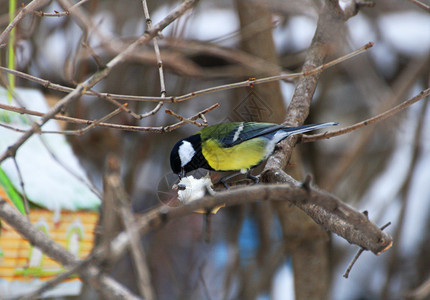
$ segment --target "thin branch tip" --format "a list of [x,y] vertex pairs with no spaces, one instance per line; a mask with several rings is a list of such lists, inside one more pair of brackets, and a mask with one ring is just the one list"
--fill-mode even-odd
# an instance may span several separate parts
[[391,225],[391,222],[389,222],[387,223],[380,228],[382,232],[385,228],[386,228]]
[[357,253],[354,257],[353,259],[348,266],[347,269],[343,275],[343,277],[347,279],[349,276],[350,271],[351,273],[352,267],[353,267],[355,263],[364,251],[366,251],[366,249],[362,247]]
[[302,186],[302,188],[308,192],[312,191],[311,190],[311,186],[312,176],[309,174],[308,174],[303,182],[301,186]]
[[374,42],[368,42],[364,47],[365,51],[366,50],[374,46]]
[[364,214],[366,218],[369,219],[369,215],[367,210],[365,210],[361,213],[363,213],[363,216]]

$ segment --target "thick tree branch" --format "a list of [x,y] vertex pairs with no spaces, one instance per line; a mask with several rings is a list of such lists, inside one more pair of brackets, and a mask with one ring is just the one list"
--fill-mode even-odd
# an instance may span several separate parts
[[[329,258],[327,240],[324,231],[303,214],[298,211],[292,211],[284,201],[277,205],[280,220],[283,225],[284,235],[292,235],[300,245],[296,250],[291,252],[294,270],[296,298],[307,299],[327,298],[329,288]],[[294,93],[290,103],[284,123],[293,126],[298,126],[303,124],[309,113],[311,103],[321,72],[308,74],[318,66],[323,65],[325,59],[335,48],[335,41],[344,22],[344,16],[339,7],[337,1],[331,0],[320,1],[321,5],[317,27],[311,45],[307,51],[304,65],[302,69],[303,73],[309,75],[300,77],[296,84]],[[263,182],[273,183],[288,182],[284,177],[289,177],[283,171],[290,159],[298,137],[292,137],[279,144],[279,149],[268,160],[261,177]],[[318,206],[304,208],[295,203],[300,208],[317,223],[321,224],[327,230],[327,226],[318,219],[318,213],[325,213],[324,209],[320,210]],[[330,205],[330,201],[323,197],[320,201],[326,201],[325,205]],[[313,288],[309,289],[310,284]]]
[[[302,184],[289,177],[286,173],[280,171],[275,179],[279,182],[288,182],[285,184],[248,186],[224,192],[219,192],[212,196],[206,196],[201,199],[179,207],[169,207],[165,206],[154,209],[141,216],[138,222],[138,226],[142,235],[163,226],[167,221],[188,215],[199,209],[209,209],[224,204],[229,206],[262,201],[287,201],[294,204],[301,209],[324,228],[344,238],[349,242],[357,245],[378,255],[391,247],[392,239],[387,233],[383,232],[362,213],[357,211],[330,194],[311,187],[309,180]],[[78,259],[50,239],[40,231],[36,229],[21,215],[5,201],[0,201],[0,216],[33,244],[38,247],[49,256],[70,268],[80,263]],[[132,297],[129,292],[110,278],[100,273],[97,268],[91,266],[82,269],[80,273],[83,278],[92,281],[99,279],[100,288],[107,289],[122,298]],[[130,242],[130,235],[126,232],[121,232],[111,243],[112,259],[120,257],[127,248]],[[103,256],[104,248],[99,248],[93,253],[95,257]]]
[[[340,235],[350,242],[354,243],[367,244],[363,247],[377,254],[391,247],[392,238],[368,220],[366,216],[356,211],[333,196],[324,192],[319,192],[320,196],[316,197],[315,191],[306,183],[305,188],[308,192],[307,198],[299,193],[295,194],[292,202],[325,229]],[[342,29],[346,19],[356,14],[357,10],[348,13],[341,10],[337,0],[325,0],[320,12],[316,31],[310,47],[307,52],[305,61],[302,71],[305,75],[309,70],[314,70],[316,66],[321,66],[328,55],[334,52],[339,36],[342,36]],[[291,126],[302,125],[308,116],[312,99],[321,73],[313,73],[312,75],[300,77],[296,85],[293,97],[287,111],[285,123]],[[295,181],[283,172],[289,161],[298,138],[293,136],[280,143],[277,149],[269,158],[261,175],[262,181],[270,183],[291,183]],[[309,257],[322,256],[315,262],[321,266],[326,256],[317,241],[321,241],[321,236],[314,238],[318,228],[307,223],[308,218],[296,218],[295,226],[301,226],[298,228],[305,228],[301,234],[301,244],[305,243],[310,246],[308,257],[299,257],[299,262],[312,266],[312,264],[306,261]],[[322,285],[314,289],[320,288],[319,297],[324,293],[325,283],[324,272],[315,276],[301,272],[299,263],[298,270],[302,273],[301,282],[305,281],[313,286],[315,282]],[[308,289],[301,286],[296,286],[296,296],[300,298],[314,297],[313,293],[307,293]],[[289,212],[285,203],[281,203],[278,208],[281,220],[290,218],[285,212]],[[373,224],[364,228],[360,226],[364,224]],[[382,241],[383,246],[377,244]]]
[[[306,72],[312,70],[318,66],[323,65],[325,58],[334,50],[335,40],[339,33],[338,31],[343,27],[345,21],[345,17],[338,5],[337,1],[327,0],[324,3],[320,13],[316,31],[309,49],[308,50],[302,72]],[[295,88],[294,94],[288,109],[285,124],[292,126],[298,126],[303,124],[309,113],[310,105],[319,79],[320,73],[300,77]],[[262,178],[264,182],[272,182],[267,180],[271,175],[267,172],[276,172],[280,169],[284,169],[290,159],[292,151],[297,141],[297,137],[293,136],[280,143],[277,151],[270,157],[262,174]]]
[[[199,200],[177,207],[163,206],[152,210],[142,215],[139,219],[139,227],[141,234],[145,234],[162,226],[171,219],[182,217],[200,209],[206,210],[224,204],[228,206],[238,205],[260,201],[272,201],[293,203],[307,214],[316,222],[328,230],[337,234],[352,243],[378,254],[391,247],[392,239],[387,233],[383,232],[362,213],[350,207],[331,194],[311,187],[309,183],[301,184],[290,177],[284,171],[276,173],[275,180],[286,184],[248,186],[223,192],[219,192],[212,196],[206,196]],[[121,256],[129,245],[129,238],[127,233],[122,232],[111,242],[112,256],[117,258]]]

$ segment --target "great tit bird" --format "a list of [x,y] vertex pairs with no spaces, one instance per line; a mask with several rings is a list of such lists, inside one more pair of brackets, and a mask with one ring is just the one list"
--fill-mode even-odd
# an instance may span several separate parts
[[244,174],[250,175],[250,170],[264,162],[274,150],[276,144],[289,136],[325,127],[337,125],[338,123],[333,122],[305,125],[297,127],[287,127],[284,125],[270,123],[250,122],[234,122],[232,123],[223,123],[203,128],[195,134],[176,143],[173,148],[170,155],[170,162],[172,171],[182,177],[188,172],[200,168],[217,171],[239,171]]

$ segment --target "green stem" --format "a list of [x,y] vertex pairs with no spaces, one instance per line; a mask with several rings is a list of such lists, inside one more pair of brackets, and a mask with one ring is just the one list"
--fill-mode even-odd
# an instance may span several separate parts
[[[10,35],[8,47],[8,68],[14,70],[15,70],[15,53],[14,49],[16,34],[15,28],[13,28],[10,33]],[[12,99],[12,93],[10,92],[13,92],[15,87],[15,76],[11,74],[8,74],[8,78],[9,82],[10,90],[8,88],[8,98],[9,104],[11,103]],[[12,22],[15,17],[16,11],[16,0],[9,0],[9,21]]]

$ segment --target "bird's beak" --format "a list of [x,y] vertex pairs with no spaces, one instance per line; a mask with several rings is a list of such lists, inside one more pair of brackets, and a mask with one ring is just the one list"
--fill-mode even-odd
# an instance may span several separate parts
[[186,185],[184,184],[174,184],[172,187],[173,190],[178,191],[182,191],[186,189]]
[[179,178],[181,179],[181,178],[185,177],[185,172],[184,168],[182,168],[179,174]]

